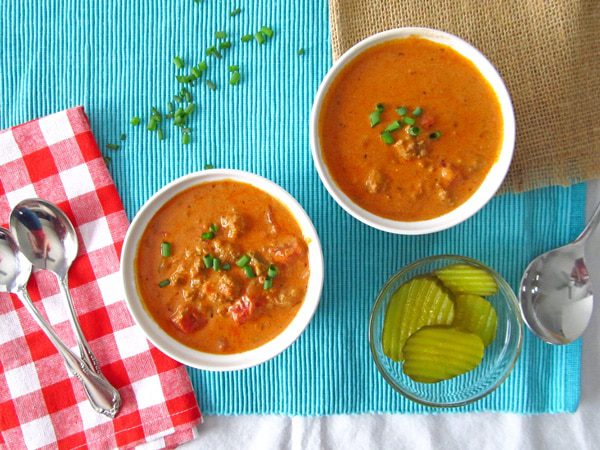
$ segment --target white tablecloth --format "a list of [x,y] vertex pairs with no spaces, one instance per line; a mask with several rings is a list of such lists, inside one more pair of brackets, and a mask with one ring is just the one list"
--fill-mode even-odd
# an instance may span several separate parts
[[[205,422],[200,428],[200,437],[185,448],[216,449],[303,449],[375,449],[379,448],[438,449],[589,449],[600,448],[600,344],[600,312],[595,309],[590,325],[583,336],[582,387],[580,407],[575,414],[549,414],[529,416],[503,413],[480,413],[421,415],[392,415],[388,414],[344,415],[321,417],[245,416],[233,417],[205,417]],[[587,249],[587,261],[596,292],[600,292],[600,231],[595,234]],[[588,218],[591,211],[600,200],[600,180],[589,184],[588,193]]]

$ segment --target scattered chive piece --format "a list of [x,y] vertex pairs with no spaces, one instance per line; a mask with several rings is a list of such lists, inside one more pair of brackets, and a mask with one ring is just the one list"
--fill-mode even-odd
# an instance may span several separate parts
[[130,120],[130,124],[133,126],[138,126],[141,122],[141,121],[140,117],[136,116],[133,116]]
[[229,71],[231,72],[235,72],[239,71],[239,66],[237,65],[230,65],[229,67]]
[[274,34],[274,32],[270,27],[262,26],[260,30],[260,32],[269,38],[272,38]]
[[162,288],[169,286],[171,282],[170,281],[169,279],[167,279],[160,281],[158,284],[159,287]]
[[205,164],[204,166],[204,170],[207,170],[214,169],[214,166],[211,164]]
[[178,103],[180,103],[184,100],[178,95],[174,95],[176,96],[173,96],[173,100]]
[[206,232],[201,235],[202,240],[210,240],[214,238],[214,233],[209,231],[210,232]]
[[219,51],[215,46],[211,46],[205,51],[206,56],[212,56],[210,55],[217,57],[219,60],[222,56],[221,53]]
[[376,110],[369,114],[370,124],[372,128],[381,122],[381,112],[378,110]]
[[249,263],[251,258],[247,255],[243,255],[243,256],[239,258],[236,262],[236,265],[239,267],[244,267]]
[[209,254],[208,254],[203,257],[203,261],[205,265],[206,268],[208,269],[212,268],[213,264],[213,260],[214,258]]
[[185,118],[184,116],[176,115],[175,116],[173,123],[176,126],[182,126],[185,122]]
[[392,135],[389,131],[384,131],[380,136],[382,140],[385,144],[390,145],[394,143],[394,139]]
[[256,33],[255,34],[254,36],[256,40],[261,46],[265,41],[266,39],[264,34],[260,31]]
[[407,114],[407,108],[403,106],[401,106],[397,108],[396,111],[400,116],[403,116]]
[[191,73],[194,77],[199,78],[200,78],[202,72],[196,67],[194,67],[191,69]]
[[212,267],[214,271],[219,271],[219,270],[221,266],[221,261],[217,258],[213,258],[213,263]]
[[172,60],[173,64],[179,69],[181,69],[185,67],[185,64],[182,58],[178,56],[174,56]]
[[186,115],[192,114],[195,109],[195,105],[194,103],[190,103],[184,110]]
[[241,76],[239,72],[237,71],[232,73],[229,83],[231,84],[229,85],[238,85],[241,79]]
[[107,143],[106,146],[107,149],[112,150],[117,150],[121,147],[117,144]]
[[423,113],[423,109],[421,107],[417,107],[413,110],[412,114],[413,116],[418,117]]
[[218,229],[218,226],[217,225],[213,223],[209,228],[211,232],[216,233],[217,233]]
[[177,75],[176,78],[178,82],[183,84],[188,82],[187,76],[181,75]]
[[168,101],[168,110],[170,114],[174,113],[175,109],[174,104],[171,100],[169,103]]
[[149,121],[147,126],[147,130],[150,131],[154,131],[157,129],[158,123],[158,122],[154,116],[152,116]]
[[271,264],[268,269],[267,275],[269,278],[273,278],[277,275],[278,271],[276,266],[275,265]]
[[384,111],[384,105],[382,103],[378,103],[376,106],[376,110],[381,113],[382,112]]
[[215,91],[217,88],[216,84],[212,81],[210,80],[206,80],[206,82],[205,82],[207,86],[208,87],[212,90]]
[[161,244],[161,256],[166,257],[170,257],[172,253],[171,251],[172,249],[172,244],[168,242],[164,241]]
[[252,267],[248,265],[247,265],[243,267],[243,269],[245,273],[248,278],[252,278],[256,277],[256,275]]
[[202,61],[196,66],[198,70],[203,71],[207,69],[207,63],[204,61]]
[[158,140],[162,141],[164,138],[164,134],[162,130],[162,129],[159,128],[157,131],[157,136]]
[[223,270],[227,271],[231,269],[231,265],[228,263],[226,263],[221,266],[222,270]]
[[249,42],[255,37],[251,34],[246,34],[241,37],[241,42],[247,43],[245,42]]
[[403,123],[407,125],[414,125],[415,123],[415,119],[411,117],[404,117],[403,119]]
[[263,286],[264,290],[267,290],[272,288],[273,280],[270,278],[268,278],[264,281]]
[[218,31],[214,33],[216,39],[223,39],[227,37],[227,33],[224,31]]
[[126,140],[127,135],[125,133],[121,133],[120,138],[121,142],[122,141]]
[[409,126],[408,133],[412,136],[418,136],[420,133],[420,128],[416,126],[411,126],[410,128]]
[[305,55],[305,50],[304,48],[300,48],[299,50],[298,48],[297,54],[298,56],[302,56]]
[[440,131],[437,131],[433,132],[428,136],[432,139],[439,139],[441,137],[442,133]]
[[189,144],[191,141],[191,137],[189,133],[183,133],[182,138],[182,144],[185,145]]
[[227,49],[231,48],[232,44],[230,43],[232,42],[226,41],[219,43],[219,49]]
[[386,127],[384,131],[386,132],[390,132],[398,130],[401,126],[401,125],[399,121],[394,121]]
[[239,8],[237,8],[233,10],[229,13],[231,17],[233,17],[239,15],[241,12],[241,8],[237,7]]

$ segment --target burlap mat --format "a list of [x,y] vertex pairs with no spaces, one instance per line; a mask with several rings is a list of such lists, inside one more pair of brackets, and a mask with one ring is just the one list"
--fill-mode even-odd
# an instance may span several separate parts
[[517,120],[517,139],[515,156],[502,190],[523,191],[547,185],[563,185],[600,177],[600,0],[549,1],[535,0],[330,0],[331,37],[334,59],[362,39],[379,31],[406,26],[421,26],[439,29],[462,37],[483,52],[497,68],[504,79],[513,99]]

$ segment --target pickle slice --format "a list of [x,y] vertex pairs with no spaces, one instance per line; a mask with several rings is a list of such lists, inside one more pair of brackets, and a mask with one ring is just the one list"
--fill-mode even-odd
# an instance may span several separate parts
[[497,324],[497,314],[490,302],[477,295],[466,294],[455,297],[455,314],[454,325],[461,329],[478,335],[482,340],[486,348],[494,339],[496,334]]
[[403,367],[404,373],[416,382],[433,383],[449,379],[467,372],[478,366],[483,359],[484,351],[484,346],[480,337],[475,334],[461,331],[455,328],[447,327],[424,327],[409,337],[403,349],[405,360]]
[[403,358],[402,349],[409,336],[422,327],[428,325],[450,325],[454,319],[454,304],[449,294],[434,277],[424,276],[414,278],[401,286],[393,295],[388,306],[384,320],[384,326],[382,336],[382,345],[384,353],[390,358],[400,362]]
[[454,293],[461,294],[473,294],[483,296],[492,295],[497,292],[498,287],[492,275],[485,270],[466,264],[452,264],[436,271],[435,275],[441,280],[444,285]]

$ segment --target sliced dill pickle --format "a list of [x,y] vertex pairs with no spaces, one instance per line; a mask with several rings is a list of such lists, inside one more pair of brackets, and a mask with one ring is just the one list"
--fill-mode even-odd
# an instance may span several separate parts
[[482,340],[486,348],[494,339],[496,334],[497,324],[497,314],[491,303],[480,296],[469,294],[458,295],[455,299],[455,317],[453,325],[461,329],[478,335]]
[[484,296],[496,294],[498,287],[494,278],[488,271],[466,264],[452,264],[436,271],[435,275],[441,280],[444,285],[454,293],[461,294],[472,294]]
[[452,327],[431,326],[422,328],[409,337],[403,349],[405,360],[403,366],[404,373],[415,381],[426,383],[433,383],[449,379],[467,372],[478,366],[483,359],[484,351],[484,344],[480,337],[475,334],[462,331]]
[[382,336],[382,345],[384,353],[390,358],[396,361],[403,360],[402,349],[409,336],[422,327],[428,325],[450,325],[454,319],[454,304],[449,294],[433,276],[421,276],[413,279],[402,285],[393,295],[389,303],[384,320],[384,326]]

